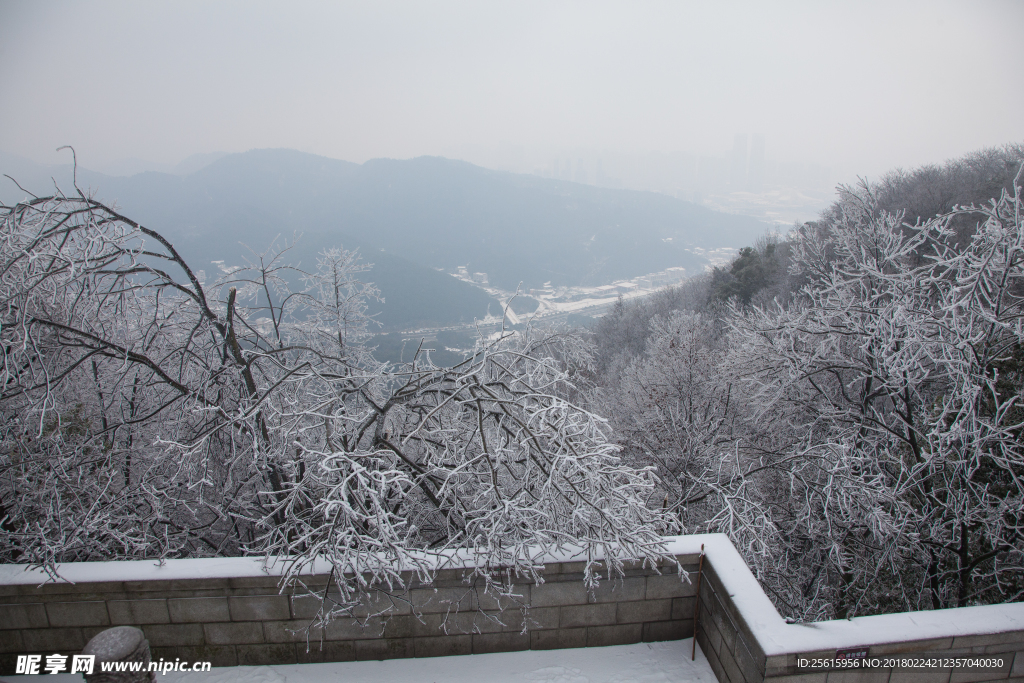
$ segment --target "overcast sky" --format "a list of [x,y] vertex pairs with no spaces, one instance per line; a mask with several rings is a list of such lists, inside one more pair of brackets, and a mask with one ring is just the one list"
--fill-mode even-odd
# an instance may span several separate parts
[[525,165],[579,150],[725,153],[736,133],[763,133],[769,158],[819,163],[867,174],[947,159],[976,149],[1024,139],[1024,3],[1018,0],[897,2],[593,2],[273,2],[48,2],[0,0],[0,150],[51,163],[63,160],[53,149],[74,144],[81,164],[94,167],[131,157],[171,164],[195,153],[282,146],[358,162],[375,157],[407,158],[425,154],[493,160],[518,149]]

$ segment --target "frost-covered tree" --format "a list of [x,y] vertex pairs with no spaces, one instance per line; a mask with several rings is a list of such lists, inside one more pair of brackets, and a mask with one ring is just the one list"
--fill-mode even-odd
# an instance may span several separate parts
[[645,355],[634,359],[622,372],[620,391],[605,395],[602,409],[611,415],[617,437],[626,447],[633,460],[656,467],[665,491],[662,503],[683,526],[692,526],[713,513],[700,503],[708,498],[707,492],[692,475],[715,466],[721,453],[732,442],[731,383],[723,380],[722,362],[727,341],[715,327],[715,321],[709,315],[676,311],[667,316],[653,318]]
[[1024,471],[1021,357],[1024,262],[1020,173],[1014,189],[984,205],[958,208],[923,223],[907,224],[901,215],[880,210],[871,186],[845,190],[839,207],[825,220],[805,226],[792,236],[793,277],[805,283],[794,300],[750,307],[735,306],[725,315],[726,338],[702,332],[699,317],[677,315],[673,323],[655,322],[644,358],[631,364],[612,403],[618,407],[615,424],[631,444],[626,452],[639,462],[659,462],[668,501],[678,500],[680,520],[688,530],[719,530],[731,535],[783,612],[800,619],[1017,600],[1024,594],[1024,537],[1021,532]]
[[[577,405],[580,372],[591,364],[589,350],[574,337],[535,339],[519,334],[481,342],[475,355],[457,368],[437,368],[423,349],[403,366],[379,365],[358,342],[368,323],[365,301],[377,292],[359,279],[364,268],[350,251],[328,250],[308,273],[289,268],[280,252],[260,254],[214,283],[190,267],[162,236],[84,194],[34,199],[0,210],[0,338],[4,351],[0,405],[0,557],[53,569],[61,561],[250,554],[274,556],[292,580],[316,561],[327,561],[332,571],[336,612],[350,607],[371,584],[401,588],[403,568],[428,575],[454,553],[469,557],[485,587],[509,593],[514,576],[535,573],[537,554],[572,546],[613,572],[626,560],[663,560],[661,510],[646,505],[656,483],[652,471],[624,466],[601,418]],[[596,582],[595,563],[586,572]]]
[[[1021,378],[1005,372],[1019,354],[1022,283],[1022,210],[1019,173],[1013,194],[1007,193],[983,206],[960,208],[914,227],[871,206],[871,192],[850,193],[839,218],[798,235],[794,262],[811,281],[798,304],[786,310],[760,310],[736,318],[736,327],[766,368],[748,373],[758,406],[787,406],[787,422],[816,437],[808,445],[831,453],[829,483],[852,486],[851,495],[834,496],[857,504],[831,513],[822,506],[831,539],[826,571],[835,575],[833,605],[842,613],[850,596],[858,596],[850,609],[953,606],[1020,599],[1024,542],[1019,525],[1024,493],[1020,484],[1023,461],[1019,443]],[[961,225],[966,217],[976,222],[969,244],[963,245]]]

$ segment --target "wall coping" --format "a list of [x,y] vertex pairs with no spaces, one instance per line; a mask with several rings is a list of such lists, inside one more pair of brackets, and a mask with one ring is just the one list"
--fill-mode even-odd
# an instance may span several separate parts
[[833,650],[862,646],[1002,633],[1010,631],[1024,631],[1024,603],[1014,603],[856,617],[850,619],[789,624],[781,617],[727,536],[723,534],[711,534],[667,538],[670,553],[678,554],[699,552],[701,542],[705,544],[706,561],[710,562],[742,618],[766,656]]
[[[823,651],[852,647],[990,634],[1024,630],[1024,603],[1016,603],[858,617],[846,620],[788,624],[779,614],[727,536],[722,533],[665,537],[667,553],[678,556],[698,554],[703,544],[706,556],[742,620],[767,656]],[[66,563],[58,565],[59,578],[71,583],[134,581],[151,581],[279,576],[282,569],[280,563],[265,565],[263,558],[196,558],[159,561],[94,562]],[[24,565],[0,565],[0,585],[40,585],[55,582],[46,572]],[[570,549],[560,553],[545,553],[534,558],[538,563],[580,561],[580,553]],[[465,568],[473,566],[465,555],[434,559],[446,568]]]

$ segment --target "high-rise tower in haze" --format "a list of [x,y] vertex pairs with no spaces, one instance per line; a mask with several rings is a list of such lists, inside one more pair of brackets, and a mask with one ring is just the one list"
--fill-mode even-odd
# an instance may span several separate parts
[[752,137],[747,175],[747,189],[752,192],[760,192],[763,188],[765,177],[765,150],[764,135],[755,133]]
[[739,190],[744,189],[746,185],[747,167],[747,138],[746,134],[737,134],[734,139],[734,144],[730,167],[730,185],[733,190]]

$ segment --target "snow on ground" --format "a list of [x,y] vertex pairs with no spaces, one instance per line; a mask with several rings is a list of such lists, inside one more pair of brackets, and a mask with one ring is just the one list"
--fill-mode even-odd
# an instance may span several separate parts
[[[677,641],[591,648],[533,651],[442,657],[335,663],[216,668],[206,673],[171,673],[156,676],[159,683],[512,683],[718,683],[709,665],[698,646],[695,661],[690,661],[692,639]],[[81,683],[81,674],[46,676],[47,683]],[[27,676],[7,676],[0,680],[25,683]]]

